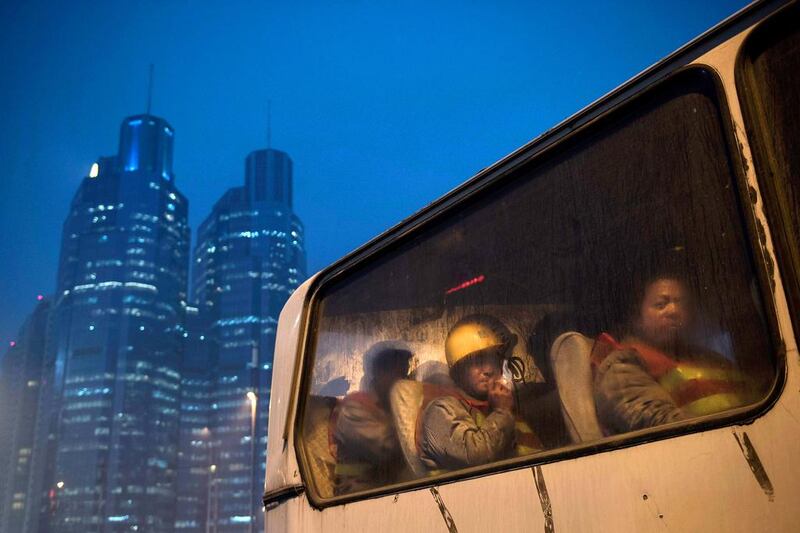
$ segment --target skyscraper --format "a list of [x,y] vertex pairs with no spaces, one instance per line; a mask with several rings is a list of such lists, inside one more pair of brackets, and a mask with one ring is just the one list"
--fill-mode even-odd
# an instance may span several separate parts
[[43,389],[36,449],[36,474],[30,490],[44,495],[43,516],[29,516],[28,530],[48,526],[57,531],[172,531],[174,521],[179,413],[180,357],[185,330],[189,236],[187,201],[175,186],[172,167],[173,129],[165,120],[146,113],[123,120],[117,156],[101,158],[79,185],[63,228],[61,255],[45,369],[46,385]]
[[[193,298],[207,319],[207,331],[216,346],[216,365],[210,433],[216,465],[214,484],[216,499],[212,531],[247,531],[261,528],[261,496],[265,471],[266,430],[273,355],[277,322],[280,310],[291,293],[305,278],[305,255],[302,224],[292,210],[292,161],[286,153],[271,149],[252,151],[245,160],[245,186],[229,189],[216,204],[211,213],[200,226],[193,258]],[[254,515],[259,517],[259,523],[250,522]]]
[[210,504],[218,502],[215,496],[216,483],[215,479],[216,467],[211,430],[212,398],[215,383],[213,342],[204,332],[204,321],[196,307],[187,306],[187,334],[181,369],[180,431],[177,485],[178,489],[175,524],[175,531],[185,533],[207,533],[206,524],[214,519],[216,507]]
[[39,499],[29,500],[27,492],[28,482],[31,470],[31,461],[34,442],[34,423],[37,414],[47,325],[51,307],[50,300],[40,296],[36,308],[23,324],[16,339],[0,362],[0,532],[22,531],[27,508],[32,506],[38,509]]

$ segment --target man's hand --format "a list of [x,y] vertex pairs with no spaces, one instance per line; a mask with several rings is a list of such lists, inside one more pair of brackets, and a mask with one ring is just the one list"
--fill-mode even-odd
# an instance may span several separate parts
[[514,399],[510,389],[505,386],[499,379],[493,383],[488,395],[488,401],[492,409],[492,410],[503,409],[513,412],[514,410]]

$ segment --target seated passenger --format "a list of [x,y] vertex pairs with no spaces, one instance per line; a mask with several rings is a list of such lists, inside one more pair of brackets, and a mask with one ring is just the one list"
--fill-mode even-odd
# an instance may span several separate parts
[[472,315],[460,320],[448,333],[445,349],[451,377],[458,387],[429,402],[421,414],[418,436],[420,459],[433,473],[479,465],[509,457],[517,453],[530,453],[541,448],[540,442],[523,421],[516,421],[514,397],[502,381],[502,364],[517,339],[498,319],[483,315]]
[[335,469],[335,495],[343,495],[396,481],[403,461],[389,409],[389,392],[395,382],[408,376],[412,352],[400,343],[385,341],[373,345],[364,356],[364,386],[361,391],[351,393],[342,399],[332,416],[332,444],[337,462]]
[[675,275],[662,275],[651,279],[645,286],[631,312],[626,333],[619,342],[605,332],[598,338],[592,353],[592,361],[595,366],[595,400],[598,417],[609,433],[620,433],[719,412],[749,403],[745,377],[720,355],[689,344],[688,337],[692,323],[692,304],[687,286]]

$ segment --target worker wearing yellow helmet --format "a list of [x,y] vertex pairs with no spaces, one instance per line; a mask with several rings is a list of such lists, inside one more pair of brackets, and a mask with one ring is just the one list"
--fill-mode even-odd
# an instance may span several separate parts
[[[470,315],[458,321],[450,330],[445,341],[445,354],[452,379],[459,388],[432,401],[424,409],[418,434],[420,459],[434,473],[483,464],[514,455],[518,439],[515,415],[515,403],[511,391],[502,378],[503,361],[508,357],[517,339],[500,320],[488,315]],[[525,443],[540,448],[537,441]]]

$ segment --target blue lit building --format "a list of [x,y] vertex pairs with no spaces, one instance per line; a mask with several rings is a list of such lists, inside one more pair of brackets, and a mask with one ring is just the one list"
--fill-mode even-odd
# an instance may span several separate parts
[[[292,161],[286,153],[271,149],[253,151],[246,157],[244,186],[232,188],[225,193],[199,228],[193,259],[193,298],[206,318],[206,331],[216,345],[216,362],[210,433],[216,468],[214,482],[214,515],[210,531],[245,531],[262,529],[261,497],[265,472],[266,433],[273,354],[278,316],[289,295],[305,279],[305,255],[302,224],[292,210]],[[258,524],[249,523],[254,513],[258,518]]]
[[34,311],[25,321],[16,339],[0,362],[0,532],[16,532],[24,530],[25,514],[31,506],[38,510],[39,498],[29,499],[27,492],[35,434],[34,433],[39,397],[47,327],[51,306],[50,300],[39,295],[39,301]]
[[204,321],[197,307],[186,306],[186,339],[181,368],[180,433],[178,447],[177,499],[175,531],[185,533],[206,533],[206,523],[214,519],[216,507],[210,503],[216,503],[215,490],[216,461],[211,436],[212,397],[214,389],[215,352],[213,341],[204,333]]
[[45,365],[45,377],[37,433],[35,474],[30,491],[43,497],[40,514],[30,513],[26,526],[29,531],[51,530],[61,532],[172,531],[175,521],[180,392],[180,360],[184,339],[189,245],[188,202],[175,186],[172,159],[174,129],[164,120],[146,113],[123,120],[117,156],[101,158],[79,185],[63,227],[60,264]]

